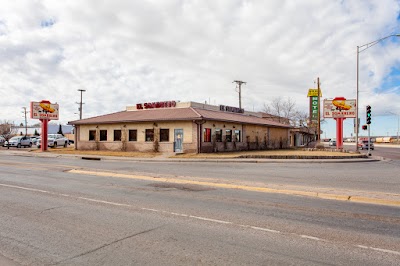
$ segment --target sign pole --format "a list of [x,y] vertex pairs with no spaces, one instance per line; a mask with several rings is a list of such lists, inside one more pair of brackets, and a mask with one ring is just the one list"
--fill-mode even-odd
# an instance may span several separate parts
[[336,121],[336,141],[337,149],[343,149],[343,120],[346,118],[334,118]]
[[58,120],[59,111],[59,107],[57,103],[55,104],[51,104],[51,102],[47,100],[43,100],[40,102],[31,102],[30,105],[31,112],[30,110],[31,118],[34,119],[39,119],[41,122],[41,151],[43,152],[48,150],[48,122],[52,120]]
[[41,130],[42,135],[41,138],[41,151],[43,152],[47,151],[48,147],[48,120],[46,119],[40,119],[41,123],[42,121]]

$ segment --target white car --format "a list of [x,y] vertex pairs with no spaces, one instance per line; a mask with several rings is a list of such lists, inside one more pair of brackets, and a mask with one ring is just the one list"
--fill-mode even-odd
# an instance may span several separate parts
[[[58,146],[68,147],[68,139],[61,134],[48,134],[48,146],[51,147],[55,148]],[[39,149],[41,146],[41,139],[39,138],[36,143],[36,145]]]

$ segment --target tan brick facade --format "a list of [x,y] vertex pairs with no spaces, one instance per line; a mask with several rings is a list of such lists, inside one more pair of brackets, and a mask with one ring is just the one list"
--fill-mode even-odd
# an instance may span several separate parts
[[[154,110],[130,110],[97,117],[71,122],[76,128],[76,149],[83,150],[103,150],[148,152],[152,151],[167,152],[174,152],[179,143],[182,143],[182,152],[186,153],[231,151],[284,148],[289,146],[289,134],[290,126],[269,121],[254,113],[243,114],[220,111],[214,106],[205,106],[195,103],[181,104],[181,108],[170,108]],[[146,129],[149,135],[146,140]],[[130,140],[130,130],[132,135]],[[189,106],[197,106],[196,108]]]

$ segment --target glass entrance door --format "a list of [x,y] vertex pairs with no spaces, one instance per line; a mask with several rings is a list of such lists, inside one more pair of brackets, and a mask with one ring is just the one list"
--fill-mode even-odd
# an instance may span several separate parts
[[183,129],[175,129],[174,132],[174,152],[183,152],[183,146],[182,148],[183,140]]

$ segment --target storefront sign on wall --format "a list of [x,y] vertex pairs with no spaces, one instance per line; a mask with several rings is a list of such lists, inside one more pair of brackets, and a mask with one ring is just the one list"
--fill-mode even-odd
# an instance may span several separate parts
[[220,105],[220,111],[223,111],[237,113],[244,113],[244,109],[238,108],[239,107],[234,107],[222,105]]
[[174,101],[167,101],[163,102],[159,102],[143,103],[136,104],[136,108],[139,110],[140,109],[146,109],[161,108],[176,107],[176,102]]

